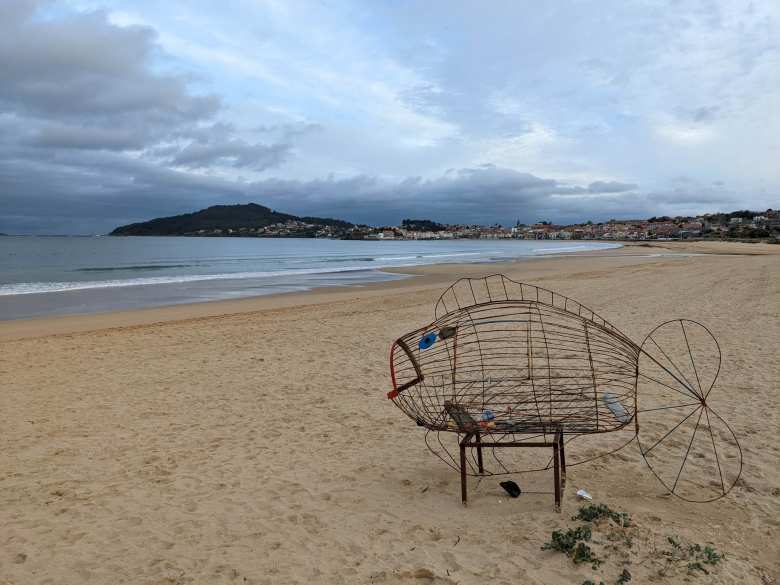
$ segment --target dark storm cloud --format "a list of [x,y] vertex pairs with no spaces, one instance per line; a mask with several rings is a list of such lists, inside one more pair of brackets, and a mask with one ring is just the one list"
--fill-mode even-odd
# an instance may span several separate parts
[[281,164],[290,150],[289,144],[256,142],[240,137],[234,127],[213,121],[222,107],[217,96],[194,94],[185,75],[155,72],[150,63],[158,50],[153,29],[140,26],[114,27],[102,12],[76,14],[51,20],[45,14],[46,3],[14,0],[0,2],[0,96],[0,232],[101,231],[116,219],[183,209],[183,201],[217,201],[243,192],[235,183],[170,170],[166,165],[198,170],[217,164],[260,171]]
[[149,134],[138,128],[126,127],[115,128],[78,126],[58,124],[50,124],[42,127],[33,134],[28,141],[30,145],[43,148],[67,149],[106,150],[126,150],[143,148],[150,138]]
[[409,178],[397,183],[387,183],[369,175],[340,180],[334,179],[309,181],[269,180],[254,184],[251,191],[264,194],[263,200],[274,206],[302,213],[337,214],[355,221],[370,223],[394,223],[411,216],[455,223],[512,223],[518,219],[525,222],[566,218],[577,220],[588,218],[607,218],[610,213],[636,208],[642,197],[624,192],[637,186],[611,183],[596,183],[594,189],[606,189],[610,196],[595,196],[589,187],[568,186],[556,180],[489,165],[475,168],[451,169],[443,176],[433,179]]
[[413,177],[396,182],[366,175],[343,178],[332,177],[307,181],[274,179],[251,182],[231,181],[212,176],[167,169],[149,161],[112,152],[69,151],[42,161],[18,160],[0,160],[0,183],[11,196],[4,198],[9,213],[0,214],[0,232],[64,233],[105,233],[122,224],[191,211],[215,204],[257,202],[278,210],[304,215],[330,216],[373,225],[394,224],[407,217],[426,218],[455,223],[503,223],[548,221],[569,222],[692,212],[684,202],[700,198],[703,206],[733,207],[729,192],[709,190],[645,194],[632,191],[602,194],[591,194],[588,187],[567,186],[557,180],[488,165],[475,168],[451,170],[438,178],[428,179]]
[[372,176],[306,181],[268,180],[248,186],[247,196],[276,208],[302,214],[329,215],[372,224],[397,224],[403,217],[425,218],[454,223],[511,224],[518,220],[522,222],[551,221],[558,223],[573,223],[587,220],[604,221],[614,218],[644,218],[656,215],[684,215],[738,208],[739,197],[734,192],[694,186],[684,190],[640,192],[637,185],[611,182],[596,182],[584,187],[566,185],[556,180],[485,164],[477,168],[450,170],[443,176],[433,179],[410,178],[397,183],[389,183]]
[[245,189],[242,185],[212,177],[174,171],[140,159],[134,159],[117,153],[73,151],[42,161],[19,159],[0,160],[0,185],[2,189],[3,209],[0,213],[0,233],[106,233],[117,225],[158,216],[178,214],[211,204],[236,202],[245,198]]

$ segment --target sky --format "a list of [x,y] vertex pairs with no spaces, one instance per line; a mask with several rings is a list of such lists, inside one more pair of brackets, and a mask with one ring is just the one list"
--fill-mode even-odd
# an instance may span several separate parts
[[408,217],[456,223],[574,222],[780,207],[780,2],[715,0],[436,1],[169,0],[165,2],[138,0],[0,0],[0,233],[106,233],[118,225],[197,210],[210,205],[255,202],[289,213],[334,217],[374,225],[393,225]]

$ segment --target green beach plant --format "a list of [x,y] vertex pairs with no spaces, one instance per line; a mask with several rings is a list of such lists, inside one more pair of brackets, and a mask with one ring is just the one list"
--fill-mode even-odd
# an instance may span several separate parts
[[551,540],[543,545],[542,550],[553,550],[562,552],[568,555],[572,554],[578,542],[583,541],[590,541],[592,533],[590,527],[586,526],[581,526],[574,529],[568,529],[564,531],[557,530],[552,532]]
[[[581,507],[571,519],[582,523],[576,526],[553,531],[550,540],[542,545],[542,550],[554,550],[565,554],[577,565],[588,563],[594,571],[603,566],[607,559],[611,559],[622,571],[608,581],[608,585],[625,585],[633,581],[634,577],[629,569],[642,551],[634,547],[634,539],[641,536],[628,513],[612,509],[606,504],[591,504]],[[652,547],[652,557],[663,559],[663,566],[657,571],[656,576],[676,574],[680,577],[680,571],[687,571],[686,581],[698,575],[708,575],[726,557],[709,544],[688,543],[676,535],[667,535],[666,546],[658,549]],[[603,580],[587,579],[581,585],[606,585]]]
[[594,553],[592,549],[585,543],[591,540],[592,535],[591,528],[586,525],[572,529],[568,529],[565,531],[557,530],[552,532],[551,540],[542,546],[542,550],[553,550],[564,553],[571,558],[575,564],[586,563],[590,563],[594,570],[603,562]]
[[580,520],[588,522],[597,522],[606,518],[610,519],[621,527],[631,527],[630,515],[625,512],[618,512],[611,509],[607,504],[592,504],[590,505],[581,507],[576,515],[571,518],[575,520]]
[[696,574],[697,571],[708,575],[710,572],[707,567],[711,568],[721,562],[725,556],[721,553],[717,552],[715,548],[710,545],[703,546],[697,543],[689,544],[684,544],[677,536],[667,536],[667,541],[671,548],[662,552],[666,559],[667,567],[678,565],[684,563],[690,574]]

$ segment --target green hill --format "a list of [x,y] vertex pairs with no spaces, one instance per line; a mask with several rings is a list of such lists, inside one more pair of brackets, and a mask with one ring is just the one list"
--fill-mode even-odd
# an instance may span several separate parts
[[[277,224],[292,222],[298,222],[322,228],[328,226],[337,230],[346,230],[352,227],[351,223],[336,219],[309,217],[302,217],[274,211],[267,207],[255,203],[230,205],[217,205],[196,212],[169,217],[159,218],[118,227],[109,235],[127,236],[198,235],[214,234],[214,232],[227,232],[227,230],[244,231],[255,230]],[[301,228],[293,235],[298,235],[306,229]]]

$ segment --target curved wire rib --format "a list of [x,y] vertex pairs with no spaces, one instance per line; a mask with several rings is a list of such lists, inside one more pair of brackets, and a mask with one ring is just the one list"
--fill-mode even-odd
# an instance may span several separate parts
[[[720,372],[721,362],[721,350],[712,332],[700,323],[685,319],[676,319],[661,324],[649,333],[642,344],[638,372],[638,391],[639,403],[637,413],[647,431],[637,436],[641,454],[653,474],[670,493],[681,499],[692,502],[709,502],[723,497],[731,491],[741,475],[742,467],[742,450],[735,433],[711,407],[707,400]],[[697,412],[698,416],[693,425],[689,439],[681,444],[675,436]],[[718,444],[713,429],[715,423],[723,425],[725,429]],[[692,408],[685,417],[675,423],[675,413],[684,408]],[[709,442],[705,437],[697,443],[696,439],[702,426],[709,434]],[[697,400],[680,404],[680,395]],[[671,347],[677,352],[678,360],[669,355]],[[724,449],[732,452],[728,458],[723,456]],[[674,381],[685,390],[674,388]]]

